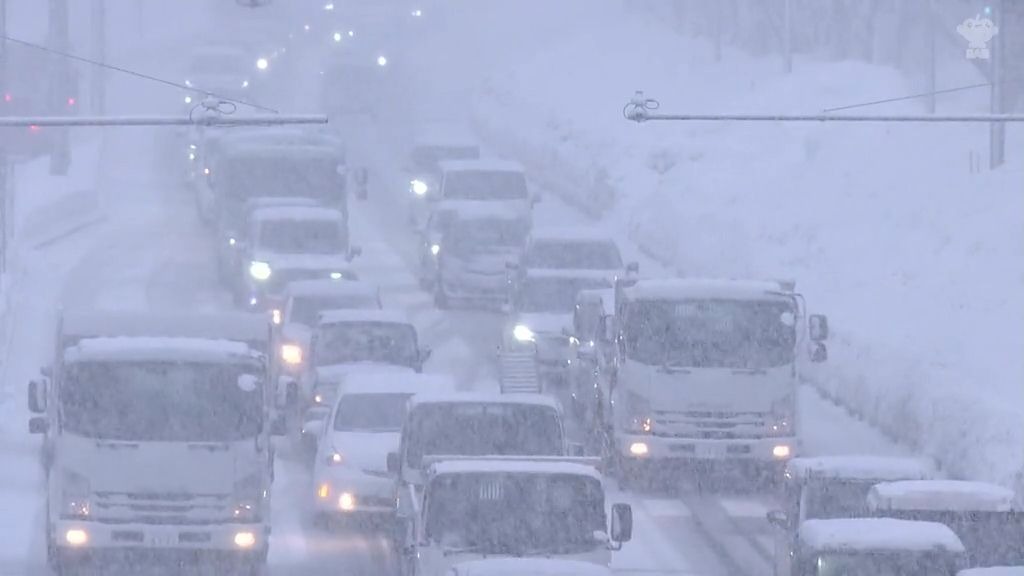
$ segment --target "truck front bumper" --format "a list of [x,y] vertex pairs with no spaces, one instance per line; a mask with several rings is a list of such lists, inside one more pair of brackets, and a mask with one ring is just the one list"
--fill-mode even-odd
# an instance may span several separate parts
[[794,437],[775,437],[769,438],[716,440],[657,436],[649,434],[630,434],[619,431],[616,435],[616,448],[623,459],[639,461],[717,461],[740,460],[768,462],[784,462],[796,455],[799,447],[798,439]]
[[[377,515],[394,515],[396,511],[396,484],[392,477],[375,476],[354,472],[342,474],[333,474],[328,478],[322,478],[317,481],[318,493],[314,505],[317,512],[323,514],[342,517],[370,514]],[[328,490],[319,492],[325,484]]]
[[206,556],[222,556],[226,559],[259,561],[265,558],[268,549],[270,530],[269,525],[260,523],[244,524],[216,524],[176,525],[129,523],[110,524],[96,521],[58,520],[52,526],[51,542],[65,556],[73,556],[85,559],[111,556],[116,557],[120,552],[129,555],[142,551],[152,555],[165,555],[169,557]]

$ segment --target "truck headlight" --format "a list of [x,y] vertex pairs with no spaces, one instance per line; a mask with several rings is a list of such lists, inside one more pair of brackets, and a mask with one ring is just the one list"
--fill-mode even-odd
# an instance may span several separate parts
[[295,365],[301,364],[303,360],[303,351],[300,345],[294,344],[283,344],[281,348],[281,358],[284,364]]
[[516,340],[522,342],[531,342],[535,341],[535,334],[528,326],[521,324],[517,324],[513,330],[513,335]]
[[351,511],[355,509],[356,504],[356,500],[353,494],[349,492],[343,492],[339,497],[339,508],[344,511]]
[[265,281],[270,278],[272,271],[270,266],[267,262],[257,261],[252,261],[249,268],[250,276],[254,279],[260,281]]
[[432,244],[430,247],[431,254],[435,256],[439,254],[441,248],[439,244]]
[[344,458],[341,453],[336,451],[332,451],[325,459],[325,463],[329,466],[336,466],[340,465],[344,463]]
[[256,68],[262,71],[266,70],[269,66],[269,62],[267,58],[261,57],[256,60]]
[[417,179],[411,181],[410,186],[410,191],[414,194],[418,196],[422,196],[426,195],[429,190],[429,187],[426,182]]

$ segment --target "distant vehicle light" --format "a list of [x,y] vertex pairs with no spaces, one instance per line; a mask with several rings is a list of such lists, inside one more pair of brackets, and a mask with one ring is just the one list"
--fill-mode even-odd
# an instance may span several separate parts
[[303,349],[298,345],[289,343],[281,346],[281,356],[283,363],[291,365],[297,365],[302,363],[303,357]]
[[377,62],[378,66],[383,67],[387,66],[388,62],[388,59],[384,56],[382,55],[377,58]]
[[333,34],[333,38],[334,42],[341,42],[343,36],[340,32],[336,32]]
[[282,313],[280,309],[273,309],[271,313],[272,321],[273,325],[280,325],[282,322]]
[[249,272],[252,278],[260,281],[264,281],[270,278],[272,271],[270,266],[267,262],[257,261],[252,261],[249,268]]
[[418,196],[424,196],[429,191],[429,187],[426,182],[419,180],[412,180],[410,184],[410,188],[413,193]]
[[242,548],[250,548],[254,546],[256,542],[256,537],[254,533],[249,531],[244,531],[240,532],[237,532],[234,537],[234,542],[237,547]]
[[184,102],[187,104],[191,104],[193,101],[192,97],[190,95],[186,95],[184,99]]
[[432,244],[430,248],[432,255],[436,256],[439,254],[440,250],[440,245],[438,244]]
[[340,495],[339,500],[339,506],[341,510],[346,511],[350,511],[355,509],[355,498],[353,494],[346,492]]
[[193,82],[192,84],[191,80],[186,79],[184,82],[185,86],[190,87],[190,88],[193,87]]
[[257,59],[256,64],[257,69],[262,70],[266,70],[269,66],[269,61],[265,58],[261,57]]
[[65,535],[65,539],[68,544],[75,547],[83,546],[88,543],[88,535],[86,531],[81,529],[69,529]]
[[194,152],[189,152],[188,157],[190,161],[194,161],[196,160],[196,156]]
[[75,106],[76,102],[76,99],[73,97],[69,97],[67,100],[67,102],[69,106]]
[[635,442],[630,445],[629,451],[632,455],[637,456],[646,456],[649,452],[649,448],[647,444],[643,442]]
[[333,2],[329,3],[326,3],[323,8],[326,11],[332,11],[336,8]]
[[339,452],[334,452],[329,455],[327,460],[329,465],[338,465],[344,463],[344,457]]
[[791,448],[787,445],[777,445],[773,447],[772,453],[775,458],[781,459],[788,458],[791,453]]
[[211,172],[210,168],[208,167],[204,167],[203,172],[204,175],[209,176]]
[[248,88],[250,84],[249,80],[244,80],[241,86],[243,88]]
[[411,13],[412,16],[417,18],[422,16],[423,14],[422,10],[418,9],[414,9]]
[[333,280],[339,280],[343,278],[343,274],[340,272],[331,272],[329,277]]
[[513,335],[515,339],[521,342],[531,342],[535,341],[535,334],[527,325],[519,324],[513,328]]
[[326,499],[330,494],[330,486],[326,483],[322,483],[318,488],[317,494],[320,499]]
[[311,28],[309,24],[305,24],[303,28],[304,28],[304,31],[309,32]]
[[319,394],[315,394],[317,395],[314,395],[314,403],[318,404],[322,404],[324,400],[323,396]]
[[355,34],[354,30],[349,30],[347,33],[349,37],[354,37],[355,35]]

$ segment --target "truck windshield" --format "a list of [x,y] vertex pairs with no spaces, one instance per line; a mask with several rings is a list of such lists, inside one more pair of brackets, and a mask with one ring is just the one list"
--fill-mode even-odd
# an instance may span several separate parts
[[492,473],[443,475],[430,483],[427,506],[426,537],[446,549],[469,549],[479,553],[512,554],[569,553],[591,549],[604,543],[595,540],[594,531],[606,531],[603,489],[598,479],[567,474]]
[[480,158],[479,149],[475,146],[452,146],[430,145],[422,145],[413,149],[412,160],[414,167],[418,170],[432,174],[436,174],[439,162],[447,160],[470,160]]
[[395,432],[400,431],[406,414],[406,405],[411,394],[397,393],[389,394],[346,394],[340,399],[334,421],[334,431],[363,432]]
[[782,366],[794,362],[796,337],[793,303],[779,300],[685,300],[681,301],[639,301],[628,305],[625,315],[626,354],[635,361],[649,365],[706,368],[762,369]]
[[525,176],[522,172],[506,171],[456,171],[446,174],[443,186],[443,198],[454,200],[524,200],[528,198],[528,194]]
[[291,197],[310,198],[330,201],[341,198],[343,181],[337,172],[339,160],[323,157],[309,157],[289,156],[285,153],[273,154],[262,151],[258,154],[250,155],[240,154],[230,157],[225,163],[224,175],[214,174],[215,182],[223,181],[229,195],[237,200],[270,197]]
[[599,278],[550,277],[534,277],[528,276],[521,285],[519,297],[519,310],[525,312],[535,312],[572,313],[575,308],[577,295],[582,290],[592,289],[611,288],[610,280]]
[[61,421],[66,431],[98,440],[166,442],[224,442],[237,441],[255,437],[261,431],[263,410],[262,385],[250,385],[262,379],[255,366],[203,363],[162,362],[85,362],[69,366],[60,388]]
[[372,322],[342,322],[321,326],[318,331],[318,339],[315,350],[317,366],[323,366],[361,362],[376,362],[414,367],[418,364],[418,347],[415,329],[408,323]]
[[280,254],[341,254],[347,249],[341,223],[329,220],[282,220],[263,221],[259,226],[260,230],[256,248]]
[[474,219],[452,222],[448,228],[443,241],[449,251],[461,254],[484,253],[491,251],[504,251],[521,247],[525,242],[528,231],[526,221],[497,219]]
[[288,322],[312,326],[316,325],[320,312],[327,310],[354,309],[380,309],[379,303],[375,295],[354,293],[345,295],[325,296],[312,296],[294,297]]
[[619,269],[623,267],[622,258],[616,245],[612,242],[544,241],[533,242],[524,259],[524,265],[528,268],[606,270]]
[[448,455],[471,456],[494,455],[558,456],[564,453],[561,421],[557,412],[549,407],[528,405],[463,403],[419,405],[410,416],[408,426],[406,460],[411,466],[420,467],[424,455]]
[[848,553],[844,554],[828,553],[817,558],[815,575],[820,576],[954,576],[957,572],[955,559],[949,554],[930,552],[913,553],[908,551],[896,553]]
[[801,502],[802,520],[813,519],[852,518],[863,517],[868,514],[867,501],[867,495],[874,482],[868,481],[862,482],[837,480],[825,482],[809,484],[803,488]]

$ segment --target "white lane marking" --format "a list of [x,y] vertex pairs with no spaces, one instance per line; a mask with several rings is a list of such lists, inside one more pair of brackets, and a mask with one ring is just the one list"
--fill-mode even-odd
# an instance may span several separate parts
[[691,511],[679,500],[669,499],[643,499],[643,505],[649,515],[653,517],[688,517],[692,515]]
[[719,503],[729,516],[737,518],[765,518],[769,510],[768,506],[764,503],[760,501],[752,499],[720,498]]

